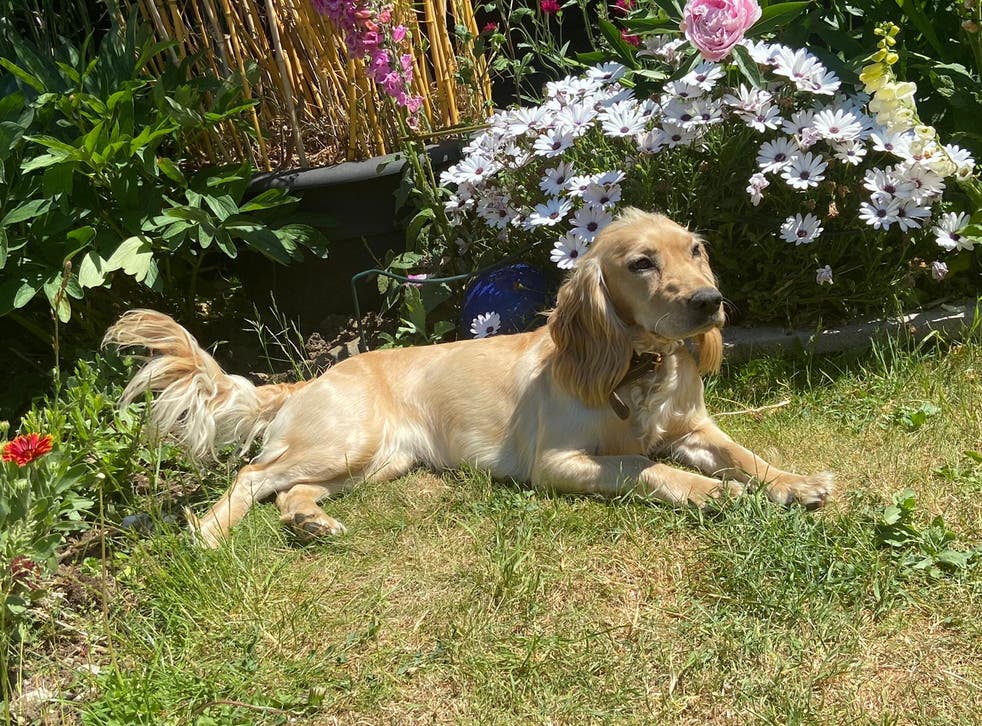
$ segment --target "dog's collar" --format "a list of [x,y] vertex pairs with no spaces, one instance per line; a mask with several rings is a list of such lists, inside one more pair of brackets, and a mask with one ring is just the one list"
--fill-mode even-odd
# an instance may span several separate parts
[[664,361],[664,354],[660,352],[647,352],[641,354],[633,353],[628,370],[613,391],[609,394],[609,404],[617,416],[623,420],[628,420],[631,411],[616,391],[616,389],[635,381],[650,373],[658,372]]

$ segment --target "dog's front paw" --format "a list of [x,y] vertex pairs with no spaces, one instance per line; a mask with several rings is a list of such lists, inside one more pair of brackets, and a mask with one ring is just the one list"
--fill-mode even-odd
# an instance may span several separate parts
[[795,476],[782,477],[779,481],[770,483],[767,488],[767,496],[773,501],[785,505],[798,504],[809,509],[821,507],[834,489],[834,475],[830,472],[822,472],[812,475],[799,477]]

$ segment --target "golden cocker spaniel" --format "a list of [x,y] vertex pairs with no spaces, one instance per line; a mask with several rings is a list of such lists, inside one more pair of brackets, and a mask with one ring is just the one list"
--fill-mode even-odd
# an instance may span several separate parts
[[[305,536],[342,533],[345,526],[323,512],[317,502],[361,481],[397,478],[418,464],[440,470],[466,464],[556,492],[614,496],[634,491],[675,505],[702,504],[727,492],[734,495],[750,480],[760,481],[773,501],[816,506],[832,491],[832,476],[826,472],[805,477],[773,467],[723,433],[705,410],[701,373],[719,368],[722,352],[723,304],[701,239],[665,217],[630,209],[602,231],[560,291],[546,326],[532,332],[420,347],[372,351],[341,362],[314,380],[258,387],[240,376],[226,374],[185,329],[163,314],[148,310],[129,310],[106,334],[105,343],[146,347],[152,354],[124,391],[124,403],[156,390],[152,421],[157,433],[175,435],[192,456],[203,456],[221,445],[264,437],[261,453],[240,470],[233,485],[205,516],[191,522],[202,544],[217,547],[255,501],[275,496],[284,521]],[[667,457],[702,473],[695,473],[655,461]],[[698,349],[698,364],[684,341],[691,339]]]

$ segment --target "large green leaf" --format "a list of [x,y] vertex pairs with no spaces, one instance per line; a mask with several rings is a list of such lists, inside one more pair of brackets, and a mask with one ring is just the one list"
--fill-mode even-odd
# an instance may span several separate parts
[[83,288],[101,287],[105,281],[106,271],[104,266],[105,262],[95,250],[91,250],[84,255],[79,265],[77,274],[79,283]]
[[143,235],[128,237],[123,241],[106,261],[104,270],[109,271],[121,269],[127,274],[133,276],[137,281],[144,282],[152,270],[156,270],[153,258],[153,253],[150,238]]
[[52,205],[52,201],[48,199],[32,199],[21,204],[6,214],[0,222],[0,227],[5,227],[37,217],[48,212]]
[[608,20],[600,19],[598,23],[600,30],[611,46],[620,62],[628,68],[635,69],[639,67],[634,48],[623,39],[620,32],[616,26]]
[[812,4],[811,0],[777,3],[763,8],[761,18],[746,32],[746,36],[752,38],[778,30],[792,21]]

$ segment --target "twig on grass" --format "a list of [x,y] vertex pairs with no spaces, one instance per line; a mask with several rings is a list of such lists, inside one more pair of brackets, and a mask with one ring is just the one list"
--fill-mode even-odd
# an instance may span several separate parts
[[790,398],[777,403],[753,408],[748,408],[736,411],[728,411],[713,413],[714,417],[741,415],[754,414],[787,406],[791,403]]

